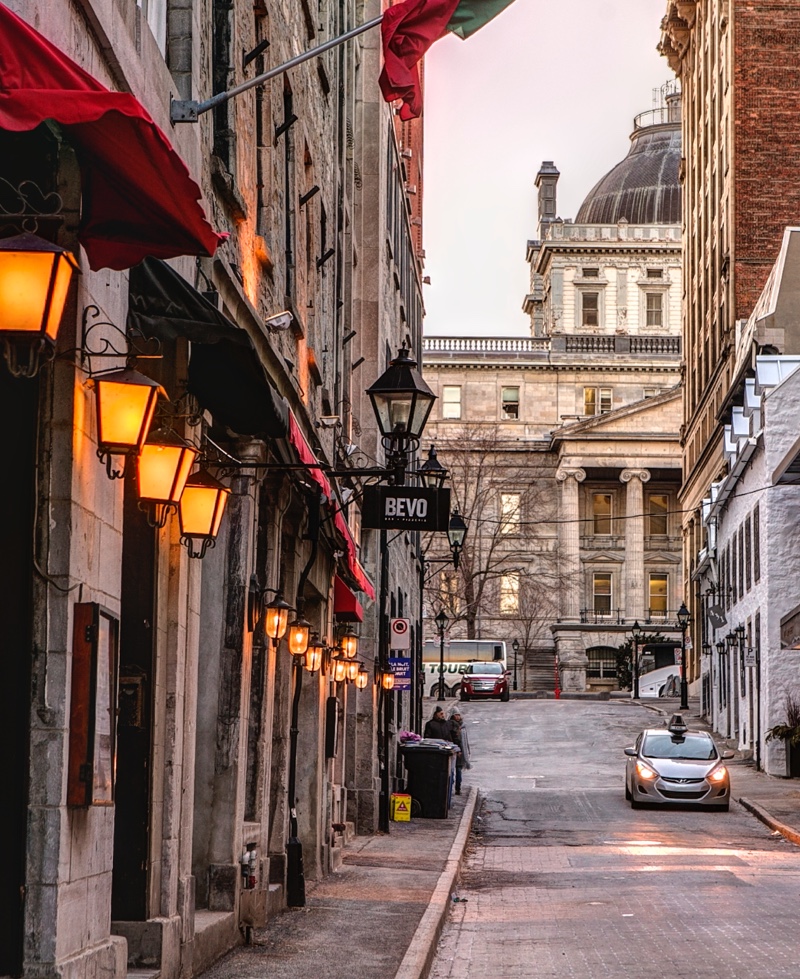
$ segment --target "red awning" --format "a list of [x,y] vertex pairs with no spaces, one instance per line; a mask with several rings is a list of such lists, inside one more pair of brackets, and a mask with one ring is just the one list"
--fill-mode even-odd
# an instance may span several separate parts
[[223,237],[212,230],[199,203],[200,191],[180,157],[140,103],[131,94],[111,92],[18,16],[0,3],[0,128],[12,131],[30,131],[48,119],[59,123],[78,157],[82,176],[82,217],[78,237],[87,254],[91,268],[127,269],[149,256],[165,259],[183,255],[212,255]]
[[289,439],[301,462],[314,468],[307,469],[309,477],[316,481],[329,501],[332,497],[332,489],[329,481],[321,469],[317,467],[317,459],[306,439],[294,414],[290,408],[289,413]]
[[363,622],[363,609],[355,594],[341,577],[337,575],[334,580],[334,616],[338,622]]
[[344,539],[347,552],[347,558],[348,570],[359,586],[360,590],[366,594],[369,599],[375,600],[375,589],[367,577],[357,557],[356,546],[348,525],[341,511],[337,508],[334,513],[334,525]]

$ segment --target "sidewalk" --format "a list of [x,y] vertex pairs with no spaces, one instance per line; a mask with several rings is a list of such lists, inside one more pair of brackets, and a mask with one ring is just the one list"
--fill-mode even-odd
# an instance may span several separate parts
[[256,931],[254,945],[235,948],[203,974],[203,979],[309,979],[341,979],[344,975],[367,979],[415,979],[426,975],[453,895],[477,804],[479,793],[465,782],[463,795],[453,797],[453,806],[447,819],[415,819],[407,823],[392,821],[389,834],[354,838],[345,848],[341,869],[318,883],[306,882],[307,907],[283,912],[269,921],[265,929]]
[[[768,826],[795,844],[800,845],[800,779],[778,778],[756,770],[754,760],[743,758],[737,754],[737,758],[730,762],[732,791],[732,797]],[[675,713],[682,713],[688,726],[709,729],[707,723],[700,713],[700,703],[696,698],[689,698],[689,709],[681,711],[678,699],[640,699],[639,704],[667,717]],[[735,744],[726,742],[731,749],[735,750]]]

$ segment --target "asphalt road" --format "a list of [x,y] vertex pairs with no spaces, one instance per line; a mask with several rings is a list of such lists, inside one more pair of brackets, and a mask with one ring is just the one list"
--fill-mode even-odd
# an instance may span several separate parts
[[472,702],[463,705],[474,763],[464,778],[479,786],[485,796],[460,887],[430,974],[431,979],[519,979],[554,977],[660,979],[795,979],[800,973],[800,931],[796,924],[800,895],[800,849],[775,836],[735,801],[728,814],[666,809],[632,810],[624,798],[624,749],[643,726],[657,726],[662,718],[629,702],[511,700],[508,704]]

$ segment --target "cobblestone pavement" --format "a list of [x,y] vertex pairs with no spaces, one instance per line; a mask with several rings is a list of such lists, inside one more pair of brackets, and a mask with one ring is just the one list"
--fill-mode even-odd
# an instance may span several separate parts
[[[430,974],[433,979],[513,979],[554,977],[660,979],[786,979],[800,974],[800,934],[795,923],[800,888],[800,850],[773,833],[734,801],[728,814],[670,809],[631,810],[623,795],[624,746],[632,742],[637,730],[660,722],[641,706],[563,701],[521,701],[506,714],[508,728],[498,727],[495,705],[472,705],[467,719],[476,762],[472,776],[486,793],[462,880]],[[736,766],[732,780],[736,797]]]

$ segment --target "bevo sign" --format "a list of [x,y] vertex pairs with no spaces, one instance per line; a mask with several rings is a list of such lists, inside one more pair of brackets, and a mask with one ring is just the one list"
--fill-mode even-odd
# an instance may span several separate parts
[[449,521],[450,489],[439,490],[419,487],[393,486],[367,486],[364,491],[362,511],[362,526],[366,528],[423,530],[428,531],[447,530]]

